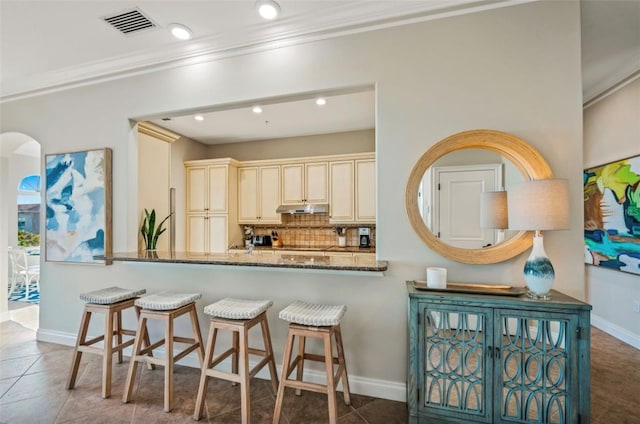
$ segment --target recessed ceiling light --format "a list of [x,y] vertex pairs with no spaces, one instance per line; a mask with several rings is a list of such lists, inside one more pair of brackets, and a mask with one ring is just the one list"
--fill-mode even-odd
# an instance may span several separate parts
[[254,106],[252,109],[253,112],[257,114],[263,113],[261,112],[263,111],[262,108],[260,106]]
[[195,115],[194,118],[196,121],[204,121],[204,116],[199,114],[200,115]]
[[271,0],[260,0],[256,3],[256,7],[258,12],[263,19],[269,20],[273,20],[279,15],[280,11],[280,6],[275,1]]
[[322,106],[326,104],[327,102],[325,98],[324,98],[321,97],[316,99],[316,103],[318,106]]
[[171,32],[173,36],[181,40],[189,40],[192,36],[192,32],[187,26],[177,23],[173,23],[168,25],[168,27]]

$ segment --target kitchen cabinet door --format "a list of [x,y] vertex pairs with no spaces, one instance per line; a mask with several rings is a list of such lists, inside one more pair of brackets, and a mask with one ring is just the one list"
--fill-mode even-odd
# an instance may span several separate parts
[[191,167],[186,169],[187,187],[187,213],[205,213],[208,206],[207,185],[207,167]]
[[208,253],[223,253],[227,251],[228,247],[228,215],[224,214],[215,214],[207,217],[208,247]]
[[330,210],[330,214],[329,218],[331,223],[349,222],[353,222],[354,218],[354,161],[338,161],[330,163],[330,200],[329,204]]
[[206,224],[207,220],[205,215],[187,215],[187,244],[189,252],[198,253],[207,253],[207,229]]
[[376,199],[375,160],[355,160],[355,208],[356,210],[355,221],[365,223],[376,223]]
[[281,201],[280,166],[265,166],[259,168],[259,188],[258,192],[259,200],[259,219],[261,223],[281,223],[281,214],[275,212]]
[[208,166],[208,185],[209,203],[207,211],[210,213],[224,213],[228,211],[227,197],[228,177],[228,165],[220,165],[218,166]]
[[248,168],[238,168],[238,222],[242,224],[251,224],[259,222],[258,193],[258,167],[252,167]]
[[304,202],[304,164],[288,164],[282,166],[282,204],[300,204]]
[[305,164],[305,195],[304,199],[305,203],[328,203],[328,162],[319,162],[317,163],[311,163]]

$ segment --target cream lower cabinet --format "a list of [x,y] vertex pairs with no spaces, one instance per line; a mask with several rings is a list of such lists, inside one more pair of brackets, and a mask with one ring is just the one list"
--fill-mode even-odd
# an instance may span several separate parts
[[188,251],[196,253],[221,253],[226,252],[228,245],[228,216],[225,214],[214,214],[210,215],[187,215]]
[[264,224],[273,223],[277,224],[281,223],[281,215],[275,212],[281,201],[281,190],[280,166],[263,166],[259,167],[244,167],[238,169],[238,223],[243,224]]
[[282,165],[282,204],[327,203],[329,199],[328,180],[328,162],[311,162],[309,163],[295,163]]

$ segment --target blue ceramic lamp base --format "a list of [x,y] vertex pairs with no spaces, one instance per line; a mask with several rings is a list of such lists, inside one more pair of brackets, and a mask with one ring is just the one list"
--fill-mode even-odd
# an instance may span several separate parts
[[528,289],[528,296],[535,299],[547,300],[551,299],[550,291],[555,277],[555,273],[551,262],[547,256],[543,244],[543,237],[538,230],[533,239],[533,246],[531,254],[525,263],[524,272],[524,277],[525,283]]

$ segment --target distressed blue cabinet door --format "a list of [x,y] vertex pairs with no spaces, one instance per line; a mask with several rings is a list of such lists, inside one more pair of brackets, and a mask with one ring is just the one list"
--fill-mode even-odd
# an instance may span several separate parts
[[420,312],[419,339],[420,350],[418,359],[421,371],[418,377],[418,410],[426,415],[446,420],[457,419],[488,423],[492,421],[491,385],[488,376],[492,376],[493,368],[492,359],[487,355],[493,339],[491,330],[493,317],[491,309],[467,306],[438,304],[419,302],[418,307]]
[[521,311],[509,309],[495,309],[495,325],[494,358],[495,370],[494,381],[495,393],[494,404],[496,423],[516,423],[527,422],[557,424],[574,423],[578,422],[577,396],[578,388],[578,369],[577,356],[573,352],[577,352],[577,315],[548,312]]

